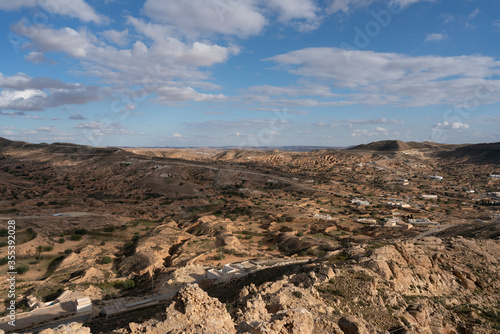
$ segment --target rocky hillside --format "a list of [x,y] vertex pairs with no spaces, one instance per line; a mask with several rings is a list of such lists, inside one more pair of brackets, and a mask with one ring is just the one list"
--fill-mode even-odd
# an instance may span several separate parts
[[[106,320],[109,326],[117,326],[108,329],[88,323],[83,328],[74,324],[65,328],[64,333],[115,333],[119,334],[198,333],[282,333],[313,334],[426,333],[440,334],[465,333],[500,333],[500,282],[499,278],[500,240],[485,239],[480,241],[460,237],[444,239],[429,237],[415,242],[403,241],[391,244],[354,245],[328,254],[316,261],[294,267],[292,272],[282,269],[283,274],[266,272],[267,282],[256,285],[251,281],[259,281],[253,276],[243,277],[236,280],[209,287],[206,293],[196,284],[186,286],[180,290],[164,312],[143,323],[113,324],[113,317]],[[41,333],[62,333],[60,328],[54,331],[47,330]]]
[[395,152],[399,151],[403,151],[416,149],[437,150],[444,149],[448,149],[452,147],[456,147],[456,145],[451,145],[441,144],[430,142],[405,142],[398,140],[387,140],[374,142],[368,144],[364,144],[353,147],[349,149],[354,151],[358,150],[387,152],[391,151]]
[[487,143],[489,144],[484,144],[466,145],[455,149],[451,151],[442,152],[438,154],[439,157],[445,159],[450,159],[451,158],[455,160],[464,161],[468,163],[495,164],[500,165],[500,143]]

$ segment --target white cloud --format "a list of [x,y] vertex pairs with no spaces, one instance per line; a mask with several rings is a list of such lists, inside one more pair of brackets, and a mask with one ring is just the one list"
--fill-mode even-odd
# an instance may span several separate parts
[[102,99],[103,95],[100,88],[95,86],[87,86],[80,84],[66,83],[56,79],[47,78],[43,77],[33,78],[23,73],[18,73],[12,76],[5,76],[0,72],[0,109],[8,110],[29,111],[40,111],[48,108],[74,104],[83,104]]
[[42,63],[46,62],[47,60],[44,54],[40,52],[36,52],[35,51],[31,52],[27,55],[25,55],[25,59],[35,64]]
[[320,122],[316,122],[312,124],[313,126],[318,127],[337,127],[341,126],[340,124],[336,123],[328,123]]
[[[235,46],[224,47],[219,45],[196,41],[188,43],[170,36],[168,29],[163,25],[147,23],[129,16],[128,21],[138,32],[152,40],[135,41],[131,48],[120,49],[111,45],[107,45],[86,29],[75,30],[70,28],[55,29],[44,26],[37,27],[37,32],[32,37],[30,46],[38,52],[62,52],[80,60],[83,68],[81,72],[74,72],[103,79],[104,82],[113,85],[114,92],[122,92],[136,98],[157,93],[158,101],[169,103],[173,101],[186,101],[191,98],[195,101],[218,100],[225,98],[220,94],[207,94],[196,91],[199,89],[219,89],[217,85],[207,81],[209,75],[199,67],[209,66],[226,61],[230,56],[239,52],[239,48]],[[22,34],[26,27],[22,21],[13,26],[14,31]],[[138,90],[130,90],[130,86],[143,87]]]
[[128,29],[126,29],[122,31],[112,30],[107,30],[102,33],[102,34],[106,40],[119,46],[124,46],[128,44],[129,40],[129,33]]
[[443,121],[445,122],[440,122],[435,125],[434,128],[442,129],[457,130],[463,129],[465,130],[469,128],[470,126],[471,125],[459,122],[451,122]]
[[184,136],[182,134],[178,133],[173,133],[172,137],[175,138],[184,138]]
[[206,94],[197,92],[196,90],[190,87],[181,87],[183,88],[175,87],[161,87],[156,90],[157,97],[157,101],[159,101],[167,104],[172,102],[189,101],[194,101],[198,102],[205,101],[224,100],[226,97],[222,94]]
[[306,83],[302,85],[298,86],[269,86],[271,85],[255,86],[249,87],[247,90],[251,93],[262,95],[277,96],[281,95],[286,96],[291,96],[295,97],[307,95],[308,96],[335,97],[340,95],[333,93],[328,85]]
[[[47,52],[49,51],[60,52],[64,52],[73,57],[78,57],[82,58],[87,56],[88,51],[93,47],[93,43],[98,41],[97,40],[94,35],[83,28],[78,31],[68,27],[57,29],[53,29],[42,26],[36,26],[36,33],[31,34],[34,45],[39,51]],[[26,25],[24,21],[20,21],[11,28],[17,34],[24,36],[31,28]]]
[[380,127],[376,127],[375,129],[371,131],[364,129],[355,129],[349,134],[353,137],[357,137],[364,136],[368,137],[377,136],[399,136],[399,132],[390,132],[388,129]]
[[317,15],[320,9],[313,0],[264,0],[262,4],[277,12],[278,21],[282,23],[290,23],[295,26],[301,31],[308,31],[317,29],[322,22],[322,19]]
[[91,121],[93,122],[89,122],[77,123],[75,124],[74,128],[84,131],[90,131],[94,135],[98,134],[107,135],[135,135],[136,133],[123,126],[120,122]]
[[433,2],[437,0],[392,0],[388,1],[376,0],[330,0],[329,6],[327,8],[327,13],[335,13],[339,11],[343,11],[345,13],[361,8],[365,8],[369,6],[373,3],[380,2],[385,2],[388,6],[392,6],[395,8],[404,8],[410,5],[418,2],[427,1]]
[[439,33],[431,33],[433,34],[428,34],[425,40],[427,42],[436,41],[440,41],[446,39],[447,36],[443,34]]
[[326,47],[324,48],[307,48],[275,56],[268,59],[277,63],[283,69],[309,80],[315,79],[322,82],[328,81],[334,89],[350,90],[334,101],[340,104],[359,103],[375,105],[423,106],[439,104],[463,104],[470,98],[477,100],[477,104],[489,104],[500,101],[500,96],[492,93],[500,89],[500,81],[490,77],[500,74],[500,62],[491,57],[476,55],[451,57],[429,56],[412,57],[395,53],[379,53],[371,51],[354,51]]
[[405,123],[394,119],[392,119],[388,120],[384,118],[380,118],[376,119],[350,119],[343,121],[349,124],[393,124],[400,125]]
[[252,0],[215,0],[211,1],[201,0],[181,0],[173,1],[151,0],[146,0],[143,10],[145,14],[157,22],[167,24],[180,33],[193,36],[196,36],[209,33],[217,33],[245,37],[258,34],[268,22],[259,11],[256,1]]
[[265,2],[269,5],[268,6],[277,10],[279,14],[279,19],[286,22],[295,19],[300,19],[313,20],[317,19],[316,12],[320,10],[312,0],[269,0]]
[[476,17],[480,12],[479,6],[478,8],[477,8],[472,12],[471,13],[470,15],[469,13],[469,18],[472,19]]
[[43,1],[39,0],[18,0],[14,1],[10,0],[0,0],[0,10],[9,11],[17,10],[23,7],[33,7],[40,6],[45,11],[50,14],[57,14],[77,18],[85,22],[105,23],[109,20],[101,15],[96,13],[94,9],[83,0],[47,0]]

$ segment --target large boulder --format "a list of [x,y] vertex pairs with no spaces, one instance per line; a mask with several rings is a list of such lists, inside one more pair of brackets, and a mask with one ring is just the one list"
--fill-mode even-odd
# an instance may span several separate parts
[[80,323],[72,323],[65,325],[61,325],[58,327],[54,329],[46,329],[41,331],[40,334],[89,334],[91,333],[90,328],[86,327],[85,327]]
[[166,310],[167,317],[165,321],[153,325],[129,323],[132,334],[142,333],[153,334],[178,334],[182,333],[189,334],[221,334],[236,333],[233,322],[224,305],[216,299],[211,297],[196,284],[192,284],[184,287],[178,292],[173,301]]
[[346,334],[371,334],[368,330],[364,322],[364,321],[361,320],[353,316],[347,315],[339,319],[339,320],[338,324],[341,330]]

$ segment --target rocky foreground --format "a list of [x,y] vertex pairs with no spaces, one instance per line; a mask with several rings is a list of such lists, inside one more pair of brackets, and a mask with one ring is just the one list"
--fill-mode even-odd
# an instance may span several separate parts
[[[340,334],[389,333],[430,333],[434,334],[471,333],[500,333],[500,282],[499,278],[500,240],[483,239],[479,240],[456,237],[444,239],[429,237],[419,241],[365,246],[353,245],[301,266],[293,273],[257,286],[251,283],[241,288],[232,281],[207,288],[208,293],[195,284],[184,286],[164,312],[143,323],[129,323],[106,333],[128,334],[145,333],[151,334],[170,333],[294,333],[307,334],[336,333]],[[66,333],[90,333],[91,329],[80,324],[71,324],[55,329],[43,330],[41,334]],[[236,297],[228,300],[221,291],[235,293]],[[96,328],[93,333],[103,332]]]

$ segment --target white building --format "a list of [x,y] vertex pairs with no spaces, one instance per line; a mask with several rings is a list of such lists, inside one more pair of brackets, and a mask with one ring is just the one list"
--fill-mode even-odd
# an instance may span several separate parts
[[371,218],[357,218],[353,221],[364,224],[375,224],[378,222],[375,219]]
[[424,226],[435,225],[439,225],[439,223],[432,221],[427,218],[424,218],[420,219],[410,219],[409,218],[408,223],[413,225],[416,226]]
[[386,206],[393,207],[410,208],[411,208],[411,205],[407,203],[401,202],[403,201],[399,201],[393,202],[395,201],[390,201],[386,203]]
[[233,264],[229,263],[229,264],[224,265],[222,269],[221,270],[209,269],[206,274],[207,274],[207,279],[216,280],[228,280],[234,278],[234,277],[243,276],[247,274],[247,272],[244,268],[240,268],[240,266]]
[[368,201],[359,199],[357,198],[351,200],[351,204],[356,204],[362,206],[367,206],[371,204]]
[[434,175],[434,176],[432,175],[428,177],[431,179],[441,181],[443,180],[443,177],[442,176]]
[[423,194],[425,195],[421,195],[419,196],[423,199],[438,199],[438,195],[427,195]]
[[332,220],[332,219],[331,215],[325,214],[319,214],[317,213],[313,215],[313,218],[318,219]]
[[88,297],[84,297],[76,300],[76,311],[77,313],[88,312],[92,311],[92,302],[90,298]]
[[409,181],[410,180],[404,179],[399,179],[401,180],[396,180],[396,184],[404,186],[406,186],[410,184]]
[[489,176],[489,177],[494,178],[500,178],[500,175],[496,174],[492,174],[490,175]]
[[383,226],[386,227],[398,227],[398,225],[402,223],[401,219],[397,218],[386,218],[385,222]]

